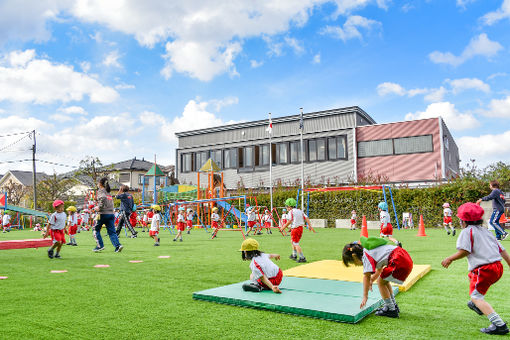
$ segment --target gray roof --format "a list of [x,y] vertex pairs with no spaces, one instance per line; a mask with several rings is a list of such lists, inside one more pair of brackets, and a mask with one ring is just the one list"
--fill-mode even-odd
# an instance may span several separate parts
[[[176,132],[174,136],[181,137],[213,132],[231,130],[252,127],[268,125],[268,118],[263,120],[253,121],[207,128],[187,131]],[[303,120],[333,115],[344,114],[351,114],[354,112],[358,113],[370,123],[375,124],[375,120],[363,110],[357,106],[350,107],[347,107],[309,113],[303,113]],[[272,118],[272,123],[274,124],[282,122],[300,121],[300,115],[291,115],[288,116]]]
[[147,161],[142,158],[141,160],[135,157],[135,158],[111,164],[113,170],[121,171],[124,170],[135,170],[148,171],[152,167],[154,163],[152,162]]
[[[27,186],[32,186],[33,184],[33,176],[31,171],[13,170],[8,171],[17,179],[19,180],[22,185]],[[47,174],[40,172],[36,172],[36,177],[37,181],[40,181],[45,179],[49,176]]]

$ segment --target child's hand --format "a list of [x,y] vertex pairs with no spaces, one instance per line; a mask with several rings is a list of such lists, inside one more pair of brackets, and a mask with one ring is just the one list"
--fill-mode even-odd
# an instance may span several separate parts
[[366,304],[368,297],[366,296],[364,296],[360,305],[360,309],[364,308]]
[[274,258],[277,260],[280,260],[280,255],[279,254],[275,254]]
[[452,262],[452,259],[451,261],[449,257],[447,258],[445,258],[441,263],[441,264],[444,268],[448,268],[449,266]]
[[280,293],[282,293],[278,286],[273,286],[272,289],[274,293],[282,294]]

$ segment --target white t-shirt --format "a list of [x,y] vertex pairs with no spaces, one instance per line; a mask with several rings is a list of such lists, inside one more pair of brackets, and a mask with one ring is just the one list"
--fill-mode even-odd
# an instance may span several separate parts
[[452,215],[452,210],[449,208],[444,208],[443,213],[445,217],[451,217]]
[[159,229],[161,218],[159,214],[160,213],[154,213],[153,218],[152,216],[151,226],[150,230],[153,231],[158,231]]
[[357,217],[355,213],[354,212],[351,216],[351,217],[352,220],[356,220],[356,216]]
[[388,212],[383,210],[380,213],[380,222],[384,228],[387,224],[390,223],[390,216]]
[[462,230],[457,240],[456,248],[459,250],[464,250],[470,253],[467,257],[468,263],[468,270],[470,271],[482,265],[493,263],[502,259],[500,253],[505,250],[501,244],[490,231],[483,227],[471,225]]
[[144,214],[143,217],[143,222],[147,222],[148,221],[148,217],[147,214]]
[[220,218],[218,214],[216,213],[212,213],[211,215],[211,219],[212,221],[216,221],[216,222],[220,220]]
[[288,217],[286,213],[284,213],[281,215],[281,219],[287,221],[288,219]]
[[77,215],[76,213],[72,215],[69,215],[68,218],[68,223],[70,226],[77,225]]
[[187,220],[189,221],[193,221],[194,214],[193,212],[189,212],[187,215]]
[[11,216],[9,214],[5,214],[3,217],[3,224],[4,226],[9,224],[10,222]]
[[247,221],[255,221],[256,219],[256,214],[253,208],[252,207],[248,207],[246,210],[247,217],[248,215]]
[[307,218],[306,214],[304,214],[304,212],[299,209],[295,208],[293,208],[288,214],[288,221],[290,220],[292,221],[291,228],[292,229],[296,228],[300,226],[304,226],[305,224],[305,218]]
[[67,221],[67,216],[65,212],[55,212],[50,216],[49,221],[50,225],[50,229],[55,230],[60,230],[65,229],[66,219]]
[[263,217],[263,221],[266,222],[270,222],[271,220],[271,216],[269,214],[265,214]]
[[398,247],[392,245],[384,245],[370,250],[364,249],[362,258],[363,266],[363,273],[373,273],[377,269],[379,269],[387,265],[389,256],[393,250]]
[[185,220],[184,215],[182,214],[178,214],[177,222],[183,222],[184,224]]
[[263,253],[259,256],[255,257],[251,260],[250,267],[252,271],[253,275],[253,279],[256,280],[260,278],[264,275],[268,278],[272,278],[278,275],[280,269],[275,263],[271,261],[268,254]]
[[89,214],[87,213],[82,213],[82,218],[84,223],[87,223],[89,218]]

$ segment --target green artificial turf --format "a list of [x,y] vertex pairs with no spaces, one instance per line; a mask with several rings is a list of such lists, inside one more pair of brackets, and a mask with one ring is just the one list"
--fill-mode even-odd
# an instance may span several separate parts
[[[7,280],[0,280],[0,339],[125,339],[129,338],[180,339],[328,339],[336,338],[371,339],[472,339],[489,337],[479,332],[479,328],[488,326],[488,320],[465,307],[468,300],[467,264],[465,259],[453,263],[448,270],[440,266],[441,259],[455,251],[456,238],[446,235],[444,231],[427,229],[428,237],[416,237],[417,230],[396,230],[395,235],[403,244],[417,264],[432,264],[432,271],[414,285],[410,290],[396,296],[401,310],[400,320],[371,316],[354,325],[193,300],[191,296],[194,292],[247,280],[250,273],[247,262],[243,262],[238,251],[242,238],[239,232],[220,232],[217,239],[211,240],[203,230],[193,230],[191,235],[184,235],[184,242],[173,242],[168,230],[161,233],[161,247],[155,247],[146,233],[139,233],[139,239],[126,239],[123,233],[121,240],[125,247],[122,253],[114,253],[108,237],[104,236],[106,248],[102,253],[93,253],[94,241],[90,232],[83,232],[77,235],[78,247],[64,247],[61,260],[47,258],[45,248],[0,251],[0,276],[8,276]],[[359,231],[318,229],[317,233],[305,232],[301,244],[308,260],[339,259],[343,245],[359,237]],[[290,251],[290,238],[274,234],[257,236],[263,251],[282,254],[279,267],[285,269],[298,265],[288,258]],[[510,320],[509,290],[510,275],[506,272],[500,281],[488,291],[487,299],[504,319]],[[38,237],[39,233],[28,231],[13,231],[6,234],[0,234],[0,240]],[[97,264],[109,264],[110,268],[93,268]],[[50,270],[68,270],[62,274],[51,274]],[[170,255],[170,259],[159,259],[159,255]],[[143,260],[143,263],[130,263],[129,260]]]

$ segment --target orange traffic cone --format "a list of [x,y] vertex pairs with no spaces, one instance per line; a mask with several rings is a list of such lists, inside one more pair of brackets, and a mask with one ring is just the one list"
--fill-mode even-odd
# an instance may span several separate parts
[[365,215],[363,215],[362,220],[362,226],[360,236],[363,236],[368,238],[368,232],[367,223]]
[[502,214],[500,220],[499,219],[500,224],[502,223],[504,224],[508,222],[509,222],[505,215],[506,214]]
[[420,217],[419,228],[417,236],[427,236],[425,232],[425,228],[424,224],[423,217],[421,214]]

